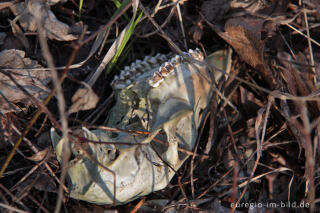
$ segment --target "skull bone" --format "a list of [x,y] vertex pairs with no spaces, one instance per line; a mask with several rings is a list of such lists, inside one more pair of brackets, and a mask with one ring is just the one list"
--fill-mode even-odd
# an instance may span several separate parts
[[[88,143],[86,154],[76,149],[74,141],[70,143],[73,155],[83,157],[74,163],[68,170],[68,176],[70,196],[77,199],[99,204],[112,204],[115,198],[116,204],[124,204],[144,195],[165,188],[188,156],[185,152],[179,152],[178,147],[192,152],[198,135],[198,129],[203,118],[213,91],[212,87],[213,81],[218,81],[223,75],[219,72],[210,72],[208,64],[212,64],[222,70],[228,72],[226,61],[230,60],[226,51],[216,51],[204,61],[202,53],[198,51],[190,51],[184,58],[177,56],[168,62],[166,56],[159,54],[151,58],[147,57],[142,61],[137,61],[127,68],[113,81],[112,85],[115,90],[116,104],[111,110],[106,122],[106,126],[133,131],[107,132],[100,129],[91,131],[82,127],[82,135],[89,140],[96,141],[114,142],[116,144]],[[51,136],[58,158],[61,162],[64,142],[52,128]],[[142,134],[137,134],[137,131],[147,132],[146,136]],[[164,140],[167,144],[157,142]],[[91,158],[85,155],[90,152]],[[93,157],[100,165],[93,161]],[[129,146],[128,143],[135,143]]]

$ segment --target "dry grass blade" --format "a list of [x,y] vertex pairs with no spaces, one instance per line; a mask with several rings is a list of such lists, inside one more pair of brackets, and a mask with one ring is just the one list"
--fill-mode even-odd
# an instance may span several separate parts
[[[88,84],[91,86],[93,86],[96,81],[101,74],[104,69],[109,62],[116,54],[118,52],[121,45],[126,34],[130,29],[135,19],[137,12],[139,2],[138,0],[134,0],[132,5],[133,9],[133,15],[131,19],[131,20],[112,45],[105,56],[97,69],[91,78],[89,79]],[[130,5],[128,1],[126,1],[124,6],[126,6]]]
[[[86,85],[87,89],[80,89],[74,94],[73,99],[78,101],[70,108],[69,112],[72,113],[81,110],[87,110],[95,107],[98,100],[96,95],[91,95],[92,91],[91,87],[92,87],[106,66],[110,61],[113,58],[111,65],[113,65],[121,53],[126,43],[130,37],[133,29],[135,26],[135,19],[137,12],[137,6],[139,2],[135,0],[133,4],[133,15],[131,20],[112,45],[97,69],[93,74],[88,81],[88,85]],[[96,51],[98,47],[103,41],[103,36],[107,36],[110,28],[109,27],[105,33],[100,33],[95,42],[93,47],[92,47],[89,55],[86,60]],[[124,13],[126,7],[130,6],[130,1],[124,1],[122,5],[114,15],[116,18],[118,13]],[[86,98],[82,95],[86,92]],[[88,101],[89,98],[94,100]],[[111,66],[108,67],[111,68]]]

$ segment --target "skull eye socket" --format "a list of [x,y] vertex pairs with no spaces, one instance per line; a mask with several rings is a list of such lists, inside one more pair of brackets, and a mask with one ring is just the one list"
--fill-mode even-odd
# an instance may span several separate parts
[[112,132],[111,137],[114,138],[118,137],[118,133],[114,132]]

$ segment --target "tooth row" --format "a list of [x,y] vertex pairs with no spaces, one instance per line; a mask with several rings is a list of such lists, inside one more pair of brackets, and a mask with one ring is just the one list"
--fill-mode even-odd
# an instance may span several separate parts
[[143,60],[139,60],[139,59],[134,62],[129,66],[125,66],[123,70],[121,71],[119,75],[116,75],[111,83],[111,86],[115,89],[121,89],[125,88],[132,83],[136,79],[143,74],[157,67],[162,63],[168,60],[167,56],[163,54],[158,53],[158,54],[152,57],[150,56],[146,56]]
[[[159,68],[148,81],[150,86],[154,87],[158,87],[164,79],[167,76],[171,75],[174,71],[174,67],[179,65],[184,62],[184,58],[182,56],[178,55],[172,58],[168,61],[167,55],[161,54],[159,53],[153,57],[147,56],[142,60],[137,60],[129,66],[125,66],[123,70],[119,73],[121,74],[115,76],[113,81],[111,82],[111,86],[115,89],[121,89],[125,88],[133,82],[140,76],[146,72],[148,72],[163,63]],[[196,60],[200,61],[204,61],[204,55],[198,48],[194,50],[190,49],[188,53],[184,53],[185,56],[191,57]]]
[[[160,67],[158,71],[154,73],[154,74],[149,80],[149,85],[153,87],[158,87],[164,79],[165,77],[170,75],[173,73],[174,69],[174,67],[184,62],[184,58],[179,55],[174,56],[176,57],[171,58],[170,62],[165,62],[165,64],[161,66]],[[201,61],[203,61],[204,57],[203,53],[198,49],[198,48],[194,50],[190,49],[185,55],[193,58],[196,60]]]

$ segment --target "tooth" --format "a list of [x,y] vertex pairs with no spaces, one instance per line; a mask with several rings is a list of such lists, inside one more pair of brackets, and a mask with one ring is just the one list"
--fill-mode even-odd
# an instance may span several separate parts
[[158,78],[159,76],[159,78],[163,78],[163,77],[160,72],[155,72],[153,76],[154,76]]
[[161,82],[159,81],[155,81],[149,80],[149,82],[150,86],[154,87],[158,87],[159,86]]
[[149,85],[153,87],[155,87],[159,86],[159,83],[153,80],[155,79],[151,78],[149,80]]
[[161,76],[165,77],[169,75],[170,71],[166,69],[167,68],[162,66],[159,68],[159,72]]
[[136,71],[137,70],[142,70],[143,68],[141,64],[139,64],[134,68],[136,68],[135,73]]
[[119,76],[115,75],[114,78],[114,80],[118,80],[119,78]]
[[120,78],[122,75],[123,77],[126,71],[122,70],[120,72]]
[[150,64],[144,61],[145,62],[143,62],[140,64],[144,67],[142,69],[148,70],[151,69]]
[[145,61],[144,61],[139,65],[144,66],[148,66],[149,64]]
[[164,61],[168,59],[167,58],[166,55],[162,55],[164,54],[160,55],[159,59]]
[[164,80],[162,76],[158,73],[156,72],[149,80],[149,85],[153,87],[158,87],[163,80]]
[[126,82],[127,86],[128,85],[132,83],[131,80],[127,79]]
[[196,52],[192,49],[188,49],[190,50],[188,51],[190,54],[194,54]]
[[156,58],[157,57],[152,57],[149,59],[149,63],[153,64],[157,64],[158,62]]
[[197,53],[197,59],[201,61],[205,58],[204,57],[203,53],[200,49],[196,48],[195,52]]
[[119,84],[114,84],[114,88],[117,89],[122,89],[126,88],[126,85],[122,83],[117,83]]
[[176,55],[173,59],[172,57],[171,63],[174,65],[178,65],[182,63],[181,62],[183,61],[183,59],[180,55]]
[[130,70],[130,67],[129,66],[125,66],[124,69],[126,71]]
[[140,59],[137,59],[136,62],[136,64],[138,64],[142,62]]
[[183,59],[183,57],[179,55],[176,55],[175,59],[179,60],[177,61],[182,61]]
[[189,49],[189,54],[195,59],[199,58],[198,57],[198,54],[195,50]]
[[131,75],[129,71],[128,71],[124,73],[124,76],[127,77]]
[[145,56],[144,61],[150,61],[148,60],[152,57],[148,56]]
[[184,55],[190,57],[192,57],[192,54],[188,52],[184,52]]
[[174,68],[172,64],[168,62],[166,62],[165,64],[165,68],[169,71],[170,74],[172,72]]

